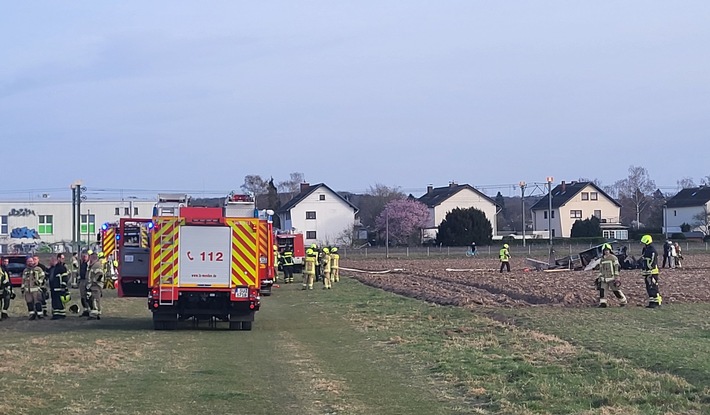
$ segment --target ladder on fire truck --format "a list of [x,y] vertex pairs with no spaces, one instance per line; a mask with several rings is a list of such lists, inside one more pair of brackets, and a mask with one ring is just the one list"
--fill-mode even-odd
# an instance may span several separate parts
[[180,208],[187,206],[189,199],[189,195],[179,194],[159,194],[154,214],[160,222],[160,229],[155,232],[158,233],[157,243],[160,249],[161,256],[159,265],[158,282],[158,301],[160,306],[173,306],[175,302],[174,290],[177,277],[178,254],[176,237],[179,225],[182,223],[180,216]]

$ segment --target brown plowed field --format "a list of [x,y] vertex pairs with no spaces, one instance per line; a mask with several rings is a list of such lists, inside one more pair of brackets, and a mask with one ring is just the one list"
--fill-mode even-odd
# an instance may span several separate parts
[[[598,301],[598,293],[592,284],[597,274],[593,271],[569,271],[547,272],[527,270],[523,259],[511,260],[511,272],[498,273],[499,263],[497,259],[480,257],[475,258],[463,258],[442,259],[343,259],[340,267],[371,271],[394,270],[388,273],[365,273],[343,270],[340,274],[352,276],[365,284],[402,295],[444,305],[455,305],[469,308],[484,307],[552,306],[563,307],[576,307],[595,306]],[[710,302],[710,254],[686,255],[683,269],[660,269],[660,288],[664,304]],[[628,298],[630,305],[646,305],[647,299],[644,283],[639,270],[621,270],[622,290]],[[614,295],[609,292],[610,304],[615,307]]]

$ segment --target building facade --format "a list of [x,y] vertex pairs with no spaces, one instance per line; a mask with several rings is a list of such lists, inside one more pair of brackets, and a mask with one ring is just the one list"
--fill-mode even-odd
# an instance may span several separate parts
[[427,186],[427,193],[417,199],[418,201],[427,205],[429,212],[429,222],[423,231],[425,240],[436,238],[438,227],[445,218],[448,213],[457,208],[466,209],[471,208],[475,208],[482,211],[490,222],[493,230],[493,235],[497,234],[496,214],[498,213],[498,208],[494,200],[472,186],[467,184],[460,185],[455,183],[450,183],[448,186],[435,188],[432,186]]
[[664,221],[663,231],[667,235],[674,233],[681,233],[683,225],[688,225],[691,231],[699,231],[709,235],[710,215],[710,187],[704,186],[691,188],[683,189],[667,201],[664,207],[663,215]]
[[[0,252],[26,252],[41,244],[59,245],[71,243],[73,234],[72,227],[72,201],[21,201],[0,201]],[[155,200],[125,200],[123,201],[85,201],[81,203],[80,232],[80,237],[83,242],[95,243],[102,224],[117,222],[122,217],[145,218],[151,218]]]
[[575,182],[567,183],[563,181],[552,189],[552,210],[549,209],[549,195],[546,195],[531,207],[534,231],[552,231],[552,237],[559,237],[570,238],[572,227],[577,220],[584,220],[596,216],[599,220],[603,238],[624,240],[628,239],[628,228],[621,225],[620,220],[621,205],[592,182]]
[[277,211],[283,231],[302,233],[306,244],[316,243],[321,244],[337,244],[346,238],[351,238],[355,223],[358,208],[353,205],[323,183],[312,185],[302,183],[300,192]]

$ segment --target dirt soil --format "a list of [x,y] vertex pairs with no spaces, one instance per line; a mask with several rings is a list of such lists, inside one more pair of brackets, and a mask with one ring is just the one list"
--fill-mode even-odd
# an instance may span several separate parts
[[[499,261],[494,258],[463,258],[443,259],[371,259],[341,260],[341,267],[374,272],[392,270],[388,273],[355,272],[343,270],[341,274],[351,276],[365,284],[402,295],[444,305],[455,305],[469,308],[484,307],[513,307],[536,306],[576,307],[595,306],[598,302],[598,292],[592,284],[598,273],[594,271],[567,271],[547,272],[530,270],[524,259],[512,259],[510,273],[499,273]],[[660,269],[660,289],[664,304],[710,302],[710,254],[686,255],[683,269]],[[638,270],[621,270],[622,290],[628,298],[630,305],[644,306],[648,302],[643,278]],[[611,306],[617,306],[613,293],[607,293]]]

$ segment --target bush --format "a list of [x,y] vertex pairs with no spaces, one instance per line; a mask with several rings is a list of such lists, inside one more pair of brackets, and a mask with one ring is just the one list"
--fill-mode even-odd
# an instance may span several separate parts
[[670,235],[670,239],[673,240],[685,240],[687,239],[684,233],[673,233]]

